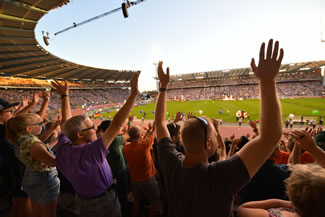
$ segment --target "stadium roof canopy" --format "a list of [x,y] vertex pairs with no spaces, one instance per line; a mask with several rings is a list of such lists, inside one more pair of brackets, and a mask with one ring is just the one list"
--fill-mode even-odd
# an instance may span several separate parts
[[30,78],[48,79],[81,80],[106,81],[106,80],[115,81],[127,81],[131,79],[135,71],[125,70],[114,70],[89,67],[70,62],[53,55],[40,46],[35,37],[34,30],[39,20],[52,9],[62,6],[70,2],[67,0],[21,0],[17,1],[11,0],[0,0],[0,76],[10,76]]
[[[218,79],[222,78],[239,77],[243,77],[248,76],[253,73],[250,67],[246,67],[248,68],[242,68],[232,69],[222,70],[203,72],[186,74],[172,75],[170,79],[172,81],[188,80],[205,79]],[[325,66],[325,61],[314,61],[310,62],[306,62],[287,64],[282,64],[280,68],[280,73],[286,73],[307,72],[311,72],[323,66]]]

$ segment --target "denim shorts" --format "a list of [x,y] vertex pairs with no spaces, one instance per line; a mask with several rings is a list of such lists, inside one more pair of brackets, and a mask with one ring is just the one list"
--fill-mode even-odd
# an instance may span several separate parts
[[28,167],[26,167],[22,183],[23,189],[28,195],[31,199],[33,201],[37,202],[41,205],[45,205],[57,199],[59,192],[60,182],[56,168],[52,167],[50,172],[44,172],[34,171]]

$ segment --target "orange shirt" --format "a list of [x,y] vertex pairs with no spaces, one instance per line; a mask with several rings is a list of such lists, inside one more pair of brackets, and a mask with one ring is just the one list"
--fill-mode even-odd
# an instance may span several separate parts
[[156,171],[151,155],[150,151],[152,148],[154,136],[148,135],[144,140],[139,143],[140,142],[128,142],[124,147],[123,153],[128,163],[129,171],[131,178],[132,181],[136,181],[141,182],[147,181],[151,178],[156,174]]
[[275,160],[275,164],[286,164],[288,163],[288,159],[290,155],[290,152],[287,152],[280,150],[280,152],[278,156]]
[[314,163],[315,160],[314,159],[310,153],[306,151],[301,155],[301,164]]
[[[288,163],[288,159],[290,155],[290,152],[285,152],[281,150],[280,149],[280,154],[278,156],[275,160],[275,164],[286,164]],[[315,161],[311,154],[309,152],[305,151],[301,156],[301,158],[300,163],[302,164],[313,163]]]

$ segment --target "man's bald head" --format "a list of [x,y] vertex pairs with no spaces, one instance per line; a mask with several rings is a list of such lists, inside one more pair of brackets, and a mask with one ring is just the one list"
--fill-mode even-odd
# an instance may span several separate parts
[[141,132],[139,127],[135,126],[134,126],[130,128],[128,132],[129,135],[131,140],[135,140],[139,138]]
[[210,119],[206,117],[202,117],[204,118],[192,118],[186,121],[185,121],[183,130],[182,131],[182,138],[184,145],[186,153],[190,153],[195,154],[207,149],[206,143],[208,142],[213,146],[209,146],[212,148],[212,152],[214,152],[216,147],[216,134],[215,129]]

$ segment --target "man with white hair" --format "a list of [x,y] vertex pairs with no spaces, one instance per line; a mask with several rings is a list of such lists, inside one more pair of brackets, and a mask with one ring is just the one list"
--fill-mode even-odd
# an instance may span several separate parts
[[77,202],[80,209],[80,215],[83,217],[94,216],[98,217],[111,216],[121,216],[120,206],[112,186],[113,179],[111,169],[106,159],[108,152],[108,148],[121,129],[130,112],[138,93],[137,83],[139,74],[137,72],[130,82],[131,86],[131,94],[120,110],[118,111],[109,127],[100,138],[97,138],[95,126],[89,118],[83,115],[71,117],[71,113],[69,99],[69,89],[66,81],[64,86],[58,82],[51,82],[57,93],[61,95],[62,103],[62,112],[63,132],[59,137],[56,155],[57,167],[62,173],[71,183],[77,193]]

